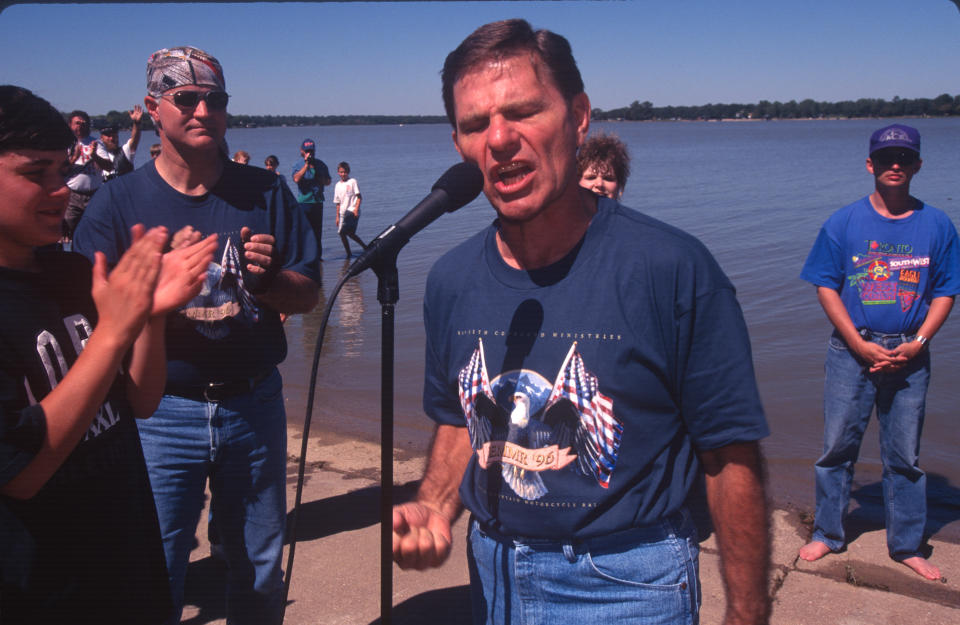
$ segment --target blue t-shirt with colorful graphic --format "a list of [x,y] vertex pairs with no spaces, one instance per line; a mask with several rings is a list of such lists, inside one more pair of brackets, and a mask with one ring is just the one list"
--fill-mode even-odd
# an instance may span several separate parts
[[768,431],[756,387],[747,332],[733,288],[707,250],[693,237],[603,197],[583,241],[563,259],[548,268],[526,272],[508,267],[496,249],[496,223],[447,253],[431,269],[424,304],[426,339],[425,412],[438,423],[468,427],[474,452],[460,488],[461,499],[480,521],[507,535],[559,538],[602,535],[665,518],[683,505],[700,472],[696,452],[765,437]]
[[814,284],[838,290],[854,326],[881,333],[912,334],[923,324],[932,298],[960,294],[960,252],[956,229],[948,216],[938,209],[922,203],[907,217],[896,219],[884,217],[875,210],[868,196],[837,211],[823,225],[801,272],[801,278]]
[[221,178],[210,192],[198,197],[181,194],[164,181],[152,162],[105,185],[92,199],[74,236],[74,249],[92,259],[96,250],[104,253],[109,263],[115,263],[130,244],[130,227],[141,222],[148,228],[164,224],[172,234],[188,224],[205,236],[217,232],[219,246],[200,294],[168,318],[166,337],[169,382],[182,384],[250,378],[261,375],[286,357],[286,342],[278,312],[257,302],[255,294],[259,277],[248,272],[243,256],[242,227],[249,227],[253,233],[272,234],[276,240],[276,259],[283,270],[296,271],[320,283],[315,236],[285,183],[272,172],[227,161]]

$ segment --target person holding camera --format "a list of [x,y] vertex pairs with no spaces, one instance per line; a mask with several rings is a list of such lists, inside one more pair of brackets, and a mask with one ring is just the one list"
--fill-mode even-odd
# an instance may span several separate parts
[[313,140],[308,138],[302,142],[300,152],[303,162],[294,166],[292,178],[297,187],[296,194],[299,205],[304,212],[314,232],[317,243],[318,260],[322,255],[322,249],[321,234],[322,230],[323,188],[331,183],[329,171],[325,163],[321,160],[315,158],[315,144]]

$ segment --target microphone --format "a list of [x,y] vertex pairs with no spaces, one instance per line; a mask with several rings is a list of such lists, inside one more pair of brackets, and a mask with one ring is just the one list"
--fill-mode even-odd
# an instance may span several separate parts
[[374,239],[348,270],[346,278],[355,276],[387,259],[393,259],[410,238],[435,220],[445,212],[453,212],[470,202],[478,196],[483,186],[483,174],[477,166],[471,163],[461,162],[449,168],[432,187],[431,193],[396,223],[390,226]]

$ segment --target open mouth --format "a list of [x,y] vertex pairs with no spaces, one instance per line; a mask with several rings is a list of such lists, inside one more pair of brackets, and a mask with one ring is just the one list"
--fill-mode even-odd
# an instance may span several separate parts
[[499,167],[495,170],[494,179],[503,187],[507,190],[514,188],[523,183],[524,181],[533,171],[531,167],[525,163],[521,162],[513,162],[507,165]]

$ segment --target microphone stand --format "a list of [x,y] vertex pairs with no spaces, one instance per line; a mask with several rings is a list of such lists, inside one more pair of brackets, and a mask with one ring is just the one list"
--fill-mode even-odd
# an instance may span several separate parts
[[294,508],[288,529],[290,542],[281,616],[282,623],[289,593],[296,542],[296,530],[305,473],[305,462],[319,360],[327,323],[334,301],[346,281],[370,267],[378,277],[378,299],[382,308],[381,357],[381,574],[381,625],[391,625],[392,597],[392,541],[394,406],[394,347],[395,305],[399,298],[398,274],[396,262],[400,250],[414,234],[438,217],[440,213],[456,210],[474,199],[482,189],[483,175],[475,165],[458,163],[447,170],[434,186],[430,194],[403,218],[375,238],[337,283],[324,311],[313,360],[303,435]]
[[391,625],[392,597],[392,518],[393,494],[394,401],[395,305],[399,298],[399,286],[395,252],[371,267],[378,278],[377,298],[381,305],[381,493],[380,503],[381,521],[380,527],[381,605],[381,625]]
[[[399,283],[396,262],[399,248],[379,258],[371,267],[378,278],[377,298],[382,307],[381,356],[381,496],[380,501],[381,625],[391,625],[392,597],[392,540],[394,408],[393,394],[394,384],[395,305],[399,298]],[[328,320],[334,303],[344,284],[355,275],[348,271],[335,286],[323,314],[313,359],[298,472],[295,501],[288,529],[289,545],[286,574],[284,582],[284,597],[281,612],[281,624],[284,619],[291,581],[297,536],[297,525],[304,481],[307,450],[319,361]]]

